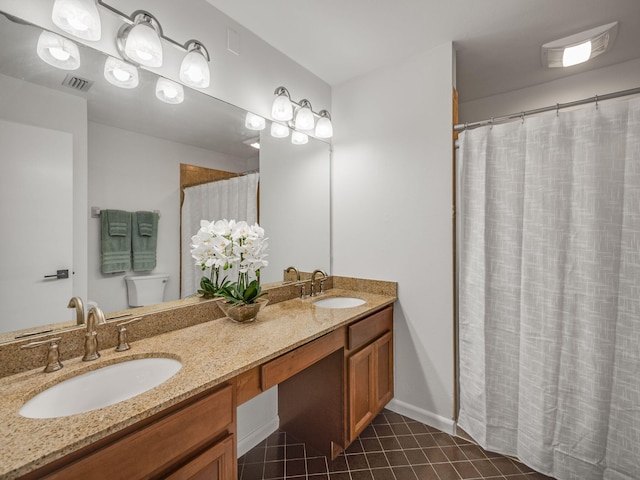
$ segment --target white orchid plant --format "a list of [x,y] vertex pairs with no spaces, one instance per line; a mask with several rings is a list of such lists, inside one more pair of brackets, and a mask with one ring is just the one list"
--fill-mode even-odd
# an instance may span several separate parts
[[[210,221],[201,220],[201,226],[197,234],[192,237],[191,254],[203,271],[210,269],[210,275],[202,277],[198,293],[207,298],[222,297],[235,304],[252,304],[262,295],[260,281],[260,270],[269,264],[266,259],[268,243],[264,235],[264,229],[257,224],[251,225],[244,221],[226,220]],[[232,283],[225,276],[221,280],[221,272],[227,271],[237,265],[238,274],[237,281]]]

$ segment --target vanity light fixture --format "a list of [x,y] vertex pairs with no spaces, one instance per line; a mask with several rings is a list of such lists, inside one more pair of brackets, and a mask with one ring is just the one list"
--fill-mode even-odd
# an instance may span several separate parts
[[297,131],[292,131],[291,143],[295,145],[300,145],[307,144],[309,139],[307,135],[301,132]]
[[333,135],[333,129],[329,112],[326,110],[321,110],[319,113],[319,118],[316,125],[315,132],[316,137],[321,138],[331,138]]
[[274,94],[276,95],[272,107],[272,119],[280,121],[289,121],[293,119],[293,107],[289,93],[286,88],[281,86],[277,88]]
[[184,90],[182,85],[167,79],[163,77],[159,77],[156,86],[156,97],[163,102],[171,104],[181,104],[184,100]]
[[311,103],[306,99],[300,101],[298,109],[296,110],[294,124],[296,129],[303,130],[312,130],[314,127],[315,120],[313,115]]
[[188,52],[185,56],[181,64],[180,71],[180,79],[189,86],[197,88],[207,88],[210,84],[210,74],[208,62],[211,60],[205,47],[199,42],[192,40],[185,45]]
[[310,131],[314,129],[315,121],[315,117],[319,117],[315,130],[315,136],[319,138],[331,138],[333,135],[333,129],[331,121],[331,116],[327,110],[322,110],[318,113],[314,112],[311,104],[309,100],[304,99],[299,102],[293,101],[289,92],[285,87],[281,86],[274,91],[275,98],[272,107],[272,119],[281,122],[290,122],[289,126],[297,130]]
[[80,55],[77,45],[73,42],[61,36],[48,31],[43,31],[39,37],[37,45],[37,53],[40,58],[47,63],[57,68],[65,70],[75,70],[79,68],[80,64]]
[[76,37],[91,41],[96,41],[101,39],[101,24],[100,17],[95,0],[55,0],[52,11],[52,19],[55,25],[64,31]]
[[117,46],[119,51],[123,58],[137,65],[141,65],[149,67],[158,67],[162,66],[163,60],[163,49],[161,41],[162,30],[157,20],[150,13],[143,11],[138,11],[133,14],[133,24],[124,24],[120,29],[117,36]]
[[263,130],[266,126],[266,122],[264,118],[248,111],[245,118],[245,127],[251,130]]
[[272,122],[270,132],[271,132],[271,136],[275,138],[284,138],[288,137],[289,133],[289,128],[286,126],[276,122]]
[[543,65],[553,68],[560,67],[567,67],[579,64],[585,62],[606,52],[611,48],[617,34],[618,22],[614,22],[601,26],[547,43],[542,46],[541,55]]
[[139,76],[138,69],[133,65],[113,57],[108,57],[105,62],[104,71],[104,75],[107,81],[113,85],[121,88],[130,89],[137,87],[139,83]]

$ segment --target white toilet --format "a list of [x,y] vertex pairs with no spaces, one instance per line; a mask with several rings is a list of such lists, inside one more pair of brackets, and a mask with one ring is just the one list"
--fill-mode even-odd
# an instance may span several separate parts
[[128,295],[128,303],[130,307],[138,307],[162,303],[164,299],[164,292],[166,284],[170,275],[158,273],[158,274],[143,275],[125,276]]

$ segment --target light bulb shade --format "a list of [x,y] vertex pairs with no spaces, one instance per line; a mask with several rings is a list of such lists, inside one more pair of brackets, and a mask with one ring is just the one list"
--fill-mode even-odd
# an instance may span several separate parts
[[184,100],[184,90],[182,85],[162,77],[159,77],[156,86],[156,97],[163,102],[171,104],[181,104]]
[[79,68],[80,64],[80,57],[77,45],[73,42],[59,35],[47,31],[43,31],[38,39],[37,48],[37,54],[41,59],[50,65],[65,70],[74,70]]
[[182,82],[189,86],[197,88],[207,88],[210,84],[210,73],[207,59],[202,51],[199,47],[195,47],[186,54],[181,64],[179,76]]
[[135,16],[134,25],[125,25],[120,29],[117,40],[118,48],[123,57],[135,64],[150,67],[160,67],[163,62],[163,49],[157,22],[148,14],[141,13]]
[[298,109],[295,116],[295,125],[296,129],[301,130],[311,130],[314,128],[314,124],[315,120],[309,102],[306,100],[302,100]]
[[272,119],[280,121],[288,121],[293,119],[293,106],[289,97],[285,93],[281,93],[275,97],[272,107]]
[[301,132],[295,131],[293,131],[292,134],[291,140],[292,144],[296,145],[300,145],[307,144],[309,139],[307,135]]
[[260,116],[254,114],[248,111],[245,118],[245,127],[251,130],[263,130],[266,126],[266,122],[264,118]]
[[289,133],[289,128],[286,126],[279,123],[273,122],[272,121],[270,132],[271,132],[271,136],[275,138],[284,138],[288,137]]
[[139,74],[137,69],[135,66],[113,57],[108,57],[105,62],[104,71],[104,75],[107,81],[111,84],[121,88],[130,89],[137,87],[139,83]]
[[315,133],[316,137],[321,138],[331,138],[333,135],[333,129],[331,120],[328,113],[324,110],[320,112],[320,117],[316,124]]
[[563,67],[567,67],[579,64],[585,62],[591,58],[592,49],[592,45],[591,41],[586,41],[586,42],[573,46],[565,48],[563,52],[562,65]]
[[95,0],[55,0],[52,11],[52,19],[54,24],[64,31],[79,38],[91,41],[96,41],[101,39],[101,23],[99,14]]

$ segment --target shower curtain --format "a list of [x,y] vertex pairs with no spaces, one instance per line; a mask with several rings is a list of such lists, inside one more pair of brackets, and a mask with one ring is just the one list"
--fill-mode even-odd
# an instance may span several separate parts
[[181,284],[181,297],[185,298],[196,293],[203,273],[200,267],[196,265],[190,253],[191,237],[197,233],[200,227],[200,221],[204,219],[208,221],[226,219],[239,221],[243,220],[250,224],[257,222],[257,202],[259,173],[252,173],[225,180],[221,180],[186,188],[184,190],[184,199],[181,215],[181,243],[182,247]]
[[459,188],[459,365],[460,407],[458,424],[486,449],[518,457],[532,468],[559,479],[640,479],[640,98],[601,104],[463,132],[460,141],[458,180]]

